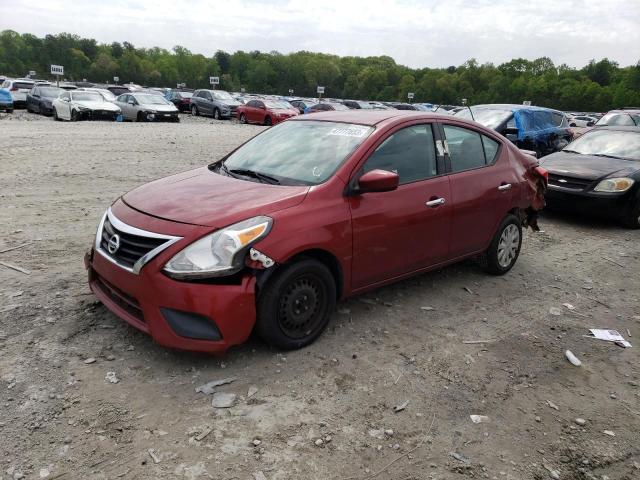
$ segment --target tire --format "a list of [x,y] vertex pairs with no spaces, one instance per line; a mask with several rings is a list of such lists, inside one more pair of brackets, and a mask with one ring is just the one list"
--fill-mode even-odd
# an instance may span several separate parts
[[574,123],[572,123],[568,126],[572,127],[576,127],[576,124]]
[[136,122],[144,122],[146,120],[144,116],[143,112],[138,112],[136,118]]
[[508,214],[501,223],[488,249],[484,252],[480,258],[480,263],[484,270],[493,275],[502,275],[508,272],[516,262],[520,252],[522,241],[522,228],[520,222],[516,216]]
[[220,114],[220,112],[218,108],[214,108],[213,113],[213,117],[215,120],[219,120],[221,119]]
[[288,350],[301,348],[313,342],[325,329],[335,308],[336,300],[336,286],[334,278],[329,269],[322,263],[314,259],[307,258],[284,266],[271,277],[259,295],[257,303],[257,312],[256,333],[267,343],[279,349]]
[[267,116],[266,116],[264,120],[264,125],[267,126],[272,126],[272,121],[271,117]]
[[29,105],[29,103],[27,103],[26,109],[28,113],[34,113],[36,112],[32,111]]
[[192,105],[191,108],[191,114],[195,116],[199,116],[200,114],[197,106],[196,105]]
[[5,110],[7,111],[5,112],[9,113],[13,113],[14,109],[13,108],[9,108]]
[[625,217],[623,222],[626,227],[632,229],[640,229],[640,199],[638,199],[635,204],[629,211]]
[[53,109],[53,117],[55,121],[60,121],[60,119],[57,113],[57,111],[55,107]]
[[79,115],[77,111],[73,110],[72,109],[70,116],[70,121],[74,121],[74,122],[79,120]]
[[240,123],[245,124],[247,124],[248,123],[246,117],[244,113],[243,112],[240,116]]

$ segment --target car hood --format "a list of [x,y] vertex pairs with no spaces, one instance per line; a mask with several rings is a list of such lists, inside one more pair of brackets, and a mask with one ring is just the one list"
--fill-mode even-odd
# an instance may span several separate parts
[[141,107],[149,110],[153,110],[157,112],[178,112],[177,108],[173,105],[165,105],[160,104],[156,105],[141,105]]
[[628,175],[640,169],[640,162],[621,159],[563,152],[561,151],[552,154],[541,159],[541,165],[551,173],[592,180],[608,176],[615,173],[619,175]]
[[113,103],[101,101],[74,101],[73,103],[76,105],[94,110],[103,110],[116,111],[120,109],[115,105]]
[[266,184],[232,178],[212,172],[206,166],[151,182],[135,189],[123,196],[123,201],[131,207],[149,215],[176,222],[220,228],[235,222],[258,215],[270,213],[297,205],[304,199],[310,187],[306,186],[282,186]]
[[217,99],[218,102],[225,105],[230,107],[235,106],[237,107],[243,105],[242,103],[235,100],[219,100]]

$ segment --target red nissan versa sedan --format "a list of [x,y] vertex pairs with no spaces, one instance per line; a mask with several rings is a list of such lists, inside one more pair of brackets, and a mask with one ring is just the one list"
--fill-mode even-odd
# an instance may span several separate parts
[[100,221],[95,242],[85,258],[91,290],[110,310],[166,347],[205,352],[221,352],[246,340],[254,328],[267,343],[283,349],[299,348],[313,342],[327,326],[337,300],[475,255],[491,274],[505,274],[515,263],[521,247],[522,226],[535,226],[536,211],[543,207],[547,175],[533,156],[526,155],[498,133],[461,118],[421,112],[355,110],[300,116],[264,131],[214,164],[145,184],[116,200]]
[[236,111],[239,119],[241,123],[256,123],[269,126],[274,125],[290,118],[290,117],[299,115],[299,111],[287,102],[276,100],[252,100],[243,105],[239,106]]

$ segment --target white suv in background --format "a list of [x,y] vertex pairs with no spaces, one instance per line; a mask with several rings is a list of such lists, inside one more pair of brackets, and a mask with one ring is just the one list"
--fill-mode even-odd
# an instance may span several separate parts
[[0,86],[1,88],[5,88],[9,90],[13,100],[14,108],[26,108],[26,99],[27,95],[34,86],[35,82],[29,79],[6,79]]

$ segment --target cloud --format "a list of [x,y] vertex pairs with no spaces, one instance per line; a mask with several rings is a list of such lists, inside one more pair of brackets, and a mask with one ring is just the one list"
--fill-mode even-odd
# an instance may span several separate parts
[[422,0],[326,0],[311,2],[304,0],[234,0],[216,1],[140,0],[136,2],[119,0],[105,1],[33,0],[29,1],[3,0],[0,4],[0,27],[41,36],[49,33],[70,32],[106,43],[128,41],[139,47],[159,46],[165,48],[181,45],[192,51],[210,56],[218,49],[227,51],[252,50],[289,52],[307,50],[344,55],[389,55],[398,62],[413,67],[426,67],[458,65],[471,58],[484,62],[500,63],[518,57],[533,59],[547,55],[557,64],[566,63],[573,66],[584,66],[590,59],[607,57],[624,65],[635,64],[640,58],[640,2],[624,0],[584,0],[523,2],[519,0]]

